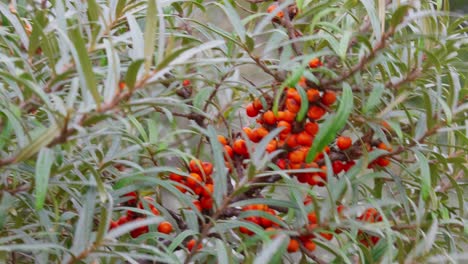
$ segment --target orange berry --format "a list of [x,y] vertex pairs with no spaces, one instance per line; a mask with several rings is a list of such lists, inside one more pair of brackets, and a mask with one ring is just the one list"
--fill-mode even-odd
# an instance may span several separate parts
[[307,95],[309,102],[318,102],[320,99],[320,92],[318,90],[314,89],[310,89],[308,90],[307,91]]
[[306,123],[304,128],[307,133],[312,136],[312,137],[316,135],[319,129],[319,127],[317,123],[313,122],[308,122]]
[[321,232],[320,235],[324,238],[329,241],[333,239],[333,234],[329,233],[327,233]]
[[297,137],[297,143],[304,146],[311,146],[313,142],[313,137],[309,134],[307,132],[303,131],[304,132],[299,133]]
[[309,67],[312,68],[316,68],[324,65],[323,64],[320,60],[321,59],[315,58],[314,58],[310,60],[309,63]]
[[224,148],[225,155],[225,159],[229,158],[228,157],[232,159],[234,157],[234,153],[232,147],[228,145],[225,145]]
[[261,139],[269,134],[269,131],[264,127],[260,127],[256,129],[256,131],[258,135]]
[[191,85],[191,81],[187,79],[183,80],[182,84],[183,86],[187,86]]
[[275,124],[276,120],[276,118],[274,114],[271,110],[268,111],[263,114],[263,119],[265,123],[271,125]]
[[296,252],[298,251],[300,247],[299,242],[297,239],[293,239],[291,238],[287,248],[287,250],[289,253]]
[[260,110],[258,110],[254,107],[253,103],[248,105],[247,104],[246,111],[247,116],[252,117],[254,117],[258,115],[259,111]]
[[191,172],[201,174],[201,165],[199,160],[192,159],[189,163],[189,168]]
[[212,174],[213,170],[213,164],[209,162],[202,162],[202,169],[204,173],[205,176],[208,176]]
[[298,102],[301,102],[301,97],[299,93],[296,89],[292,88],[288,88],[286,92],[286,94],[287,98],[291,98]]
[[124,81],[120,81],[119,83],[119,87],[120,91],[124,90],[126,86],[126,83]]
[[291,98],[287,98],[285,103],[286,109],[293,113],[295,113],[299,112],[300,108],[300,103],[295,100]]
[[169,178],[170,179],[174,181],[179,182],[183,180],[185,178],[181,175],[179,175],[174,173],[170,173]]
[[[271,5],[267,8],[267,12],[269,13],[273,13],[278,7],[278,5],[277,4],[273,4]],[[279,11],[276,15],[276,17],[281,18],[285,17],[284,16],[284,12],[283,11]]]
[[222,135],[218,135],[217,137],[219,142],[223,145],[227,145],[228,143],[227,139],[223,136]]
[[253,103],[252,103],[255,109],[258,110],[258,111],[263,109],[263,106],[261,100],[257,98],[257,99],[254,100]]
[[387,146],[385,143],[381,142],[377,145],[377,148],[388,151],[392,151],[392,148]]
[[247,146],[245,140],[241,139],[236,139],[238,140],[234,141],[232,149],[233,149],[234,153],[238,154],[239,155],[247,156],[248,155],[248,151]]
[[327,112],[323,108],[319,106],[314,105],[310,107],[307,114],[310,119],[314,120],[318,120]]
[[275,140],[271,140],[273,141],[270,141],[268,145],[266,146],[266,150],[269,154],[270,153],[276,150],[277,148],[277,141]]
[[213,206],[213,199],[210,197],[205,196],[201,198],[200,201],[201,208],[204,209],[208,210],[212,208]]
[[202,177],[197,173],[190,173],[190,176],[186,179],[187,185],[193,189],[194,188],[202,182]]
[[286,140],[286,144],[291,148],[297,147],[298,145],[297,138],[297,134],[291,134]]
[[321,100],[324,105],[329,106],[335,103],[336,99],[336,93],[332,91],[325,91],[323,95]]
[[244,127],[243,130],[247,136],[251,141],[256,143],[260,141],[261,139],[258,134],[256,130],[252,130],[252,129],[248,127]]
[[212,194],[214,190],[214,185],[212,184],[207,184],[203,187],[205,187],[203,191],[203,196],[205,196],[210,197]]
[[285,121],[279,121],[277,125],[277,127],[284,127],[284,129],[279,133],[285,135],[286,135],[290,133],[291,131],[291,124]]
[[376,159],[376,162],[379,166],[384,167],[388,166],[390,164],[390,160],[388,158],[380,157]]
[[345,150],[351,147],[352,143],[352,139],[349,137],[343,136],[339,136],[336,142],[338,148],[342,150]]
[[[189,251],[193,251],[192,250],[195,246],[197,243],[198,242],[194,239],[191,239],[191,240],[187,242],[187,248]],[[200,244],[202,243],[198,244],[197,250],[203,249],[202,248],[202,244]]]
[[[175,186],[180,192],[184,193],[188,190],[186,188],[182,186],[177,185]],[[184,185],[186,185],[186,182],[184,181],[179,182]]]
[[160,223],[158,227],[158,231],[165,234],[168,234],[172,232],[173,228],[171,223],[167,221],[164,221]]
[[288,110],[285,110],[284,112],[284,116],[282,120],[282,121],[286,121],[286,122],[290,123],[294,121],[296,117],[296,114]]
[[195,207],[198,211],[201,211],[202,210],[200,201],[199,200],[195,200],[192,202]]
[[317,217],[315,212],[310,212],[307,216],[310,223],[312,224],[316,224],[317,222]]
[[288,157],[290,161],[290,162],[295,163],[301,163],[303,162],[305,158],[305,154],[304,151],[300,150],[295,150],[293,151],[288,153]]
[[314,251],[316,249],[316,245],[313,241],[309,240],[307,242],[306,240],[303,244],[305,248],[309,251]]

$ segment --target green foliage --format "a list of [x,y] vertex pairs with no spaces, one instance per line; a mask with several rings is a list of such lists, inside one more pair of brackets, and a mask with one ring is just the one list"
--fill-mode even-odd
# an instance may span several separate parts
[[[418,5],[400,5],[398,1],[362,0],[289,0],[276,2],[278,11],[266,13],[271,1],[252,0],[166,1],[115,0],[103,1],[20,1],[0,5],[0,263],[138,263],[144,260],[165,263],[421,263],[454,263],[467,261],[468,235],[465,191],[468,171],[468,104],[467,63],[462,59],[467,53],[466,17],[448,13],[444,1],[417,1]],[[316,167],[279,169],[278,161],[286,149],[266,150],[272,140],[282,133],[280,128],[271,129],[270,134],[257,143],[248,141],[242,127],[255,127],[255,121],[245,115],[245,107],[257,97],[277,115],[284,101],[284,87],[296,87],[302,102],[308,101],[301,80],[310,87],[337,93],[337,103],[328,107],[307,158],[308,163],[328,145],[334,150],[316,162],[326,167],[325,172]],[[169,178],[170,173],[178,173],[185,181],[190,178],[189,163],[193,158],[213,163],[213,208],[200,212],[193,203],[197,195],[182,184]],[[312,210],[318,215],[314,241],[318,249],[287,253],[288,242],[304,235],[308,215]],[[223,146],[217,140],[218,135],[225,135],[231,143],[236,139],[245,138],[251,158],[224,161]],[[304,173],[326,173],[327,184],[322,187],[299,183],[296,174]],[[338,134],[353,137],[352,151],[338,152],[334,140]],[[333,163],[338,160],[353,160],[357,163],[347,172],[334,174]],[[248,221],[249,217],[262,217],[280,226],[273,232]],[[129,211],[144,218],[111,228],[112,223]],[[375,208],[382,219],[374,223],[358,219],[368,208]],[[277,217],[260,210],[240,211],[244,206],[263,203],[276,211]],[[308,103],[302,103],[295,121],[298,125],[307,120]],[[130,206],[127,194],[134,191],[145,203],[140,207]],[[162,220],[172,224],[174,231],[168,235],[157,230]],[[190,239],[203,246],[202,250],[186,250]],[[319,57],[325,65],[309,68],[308,62]],[[376,245],[366,246],[363,238],[380,237]],[[371,167],[380,159],[389,159],[390,166]],[[387,150],[369,147],[376,142],[393,147]],[[133,238],[129,233],[143,227],[149,230]],[[336,205],[345,205],[345,218],[336,212]],[[250,237],[238,231],[244,227],[256,233]],[[333,240],[326,240],[317,233],[332,233]],[[306,196],[313,196],[311,204],[303,204]],[[152,205],[160,214],[152,214]]]

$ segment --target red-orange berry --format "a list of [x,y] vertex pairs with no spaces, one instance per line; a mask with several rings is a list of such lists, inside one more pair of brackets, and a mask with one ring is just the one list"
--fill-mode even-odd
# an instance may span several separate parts
[[266,112],[263,115],[263,119],[265,123],[271,125],[275,124],[276,120],[276,118],[273,112],[273,111],[270,110]]
[[309,67],[312,68],[316,68],[324,65],[323,64],[320,60],[321,59],[315,58],[314,58],[310,60],[309,63]]
[[303,162],[305,158],[305,154],[304,151],[300,150],[295,150],[293,151],[288,153],[288,157],[290,161],[290,162],[295,163],[301,163]]
[[297,137],[297,143],[303,146],[311,146],[313,142],[313,138],[310,134],[305,131],[299,133]]
[[323,93],[322,100],[321,100],[324,105],[329,106],[335,103],[336,99],[336,93],[332,91],[327,91]]
[[297,239],[293,239],[291,238],[287,248],[287,250],[289,253],[296,252],[298,251],[300,247],[299,242]]
[[316,245],[313,241],[309,240],[307,241],[306,241],[303,243],[305,248],[309,251],[314,251],[316,249]]
[[308,117],[313,120],[318,120],[327,112],[323,108],[319,106],[314,105],[310,107],[307,113]]
[[167,234],[171,233],[173,229],[173,227],[171,223],[167,221],[164,221],[160,223],[158,227],[158,231],[162,233]]
[[308,122],[306,123],[304,128],[307,133],[312,136],[312,137],[316,135],[319,129],[319,127],[317,123],[313,122]]
[[221,136],[223,135],[218,135],[217,137],[219,142],[223,145],[227,145],[228,143],[228,142],[226,138],[227,137]]
[[308,101],[311,102],[318,102],[320,99],[320,92],[318,90],[314,89],[310,89],[305,93],[307,93]]
[[293,113],[298,113],[300,109],[300,103],[295,100],[291,98],[287,98],[285,104],[286,109]]
[[236,139],[238,140],[234,141],[232,149],[233,149],[234,153],[238,154],[239,155],[247,156],[248,155],[248,151],[247,146],[245,140],[241,139]]
[[351,147],[352,143],[352,139],[348,137],[344,136],[339,136],[336,142],[338,148],[342,150],[345,150]]
[[[271,5],[267,8],[267,12],[269,13],[273,13],[278,7],[278,5],[277,4],[273,4]],[[283,11],[279,11],[276,15],[276,17],[281,18],[285,17],[284,16],[284,12]]]
[[246,108],[246,112],[247,116],[252,117],[254,117],[258,115],[259,111],[259,110],[256,109],[253,104],[248,104]]
[[[198,242],[194,239],[191,239],[191,240],[187,242],[187,248],[189,251],[193,251],[192,250],[195,246],[197,243]],[[197,250],[203,249],[202,248],[202,244],[200,244],[202,243],[198,244]]]
[[201,198],[200,201],[201,208],[204,209],[208,210],[212,208],[213,206],[213,201],[211,197],[205,196]]

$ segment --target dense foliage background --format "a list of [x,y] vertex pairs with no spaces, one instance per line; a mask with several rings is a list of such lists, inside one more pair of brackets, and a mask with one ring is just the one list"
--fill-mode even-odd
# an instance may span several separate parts
[[304,263],[461,263],[467,260],[467,203],[465,194],[468,168],[468,87],[465,80],[468,64],[462,59],[467,50],[466,17],[449,13],[448,1],[330,0],[263,1],[92,0],[16,1],[0,6],[0,262],[14,263]]

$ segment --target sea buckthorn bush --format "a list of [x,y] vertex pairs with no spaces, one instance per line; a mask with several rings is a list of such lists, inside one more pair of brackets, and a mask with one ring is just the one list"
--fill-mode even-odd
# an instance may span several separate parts
[[336,0],[266,0],[210,1],[147,0],[31,1],[18,0],[0,4],[0,263],[461,263],[467,260],[466,176],[468,171],[468,111],[466,17],[449,11],[448,1]]

